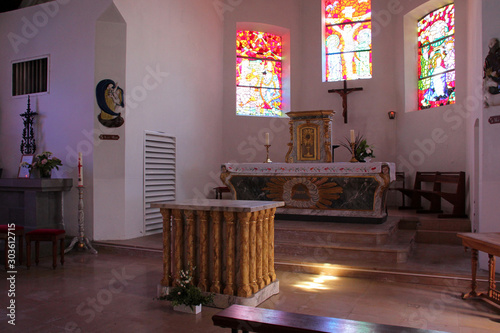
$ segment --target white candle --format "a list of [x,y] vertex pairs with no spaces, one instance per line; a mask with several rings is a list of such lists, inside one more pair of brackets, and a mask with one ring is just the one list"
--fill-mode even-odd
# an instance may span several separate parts
[[79,152],[78,161],[78,186],[83,186],[83,169],[82,158],[82,154],[83,153]]
[[265,139],[266,145],[269,145],[269,141],[270,143],[269,138],[269,133],[266,133],[265,137],[266,141]]
[[354,143],[355,142],[355,138],[354,131],[352,128],[350,131],[350,137],[351,143]]

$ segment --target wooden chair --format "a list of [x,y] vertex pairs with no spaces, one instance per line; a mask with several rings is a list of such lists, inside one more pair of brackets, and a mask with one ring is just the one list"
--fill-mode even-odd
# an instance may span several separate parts
[[23,226],[15,225],[12,229],[7,225],[0,225],[0,239],[4,239],[5,243],[4,251],[5,253],[5,269],[8,270],[8,252],[9,246],[8,242],[9,232],[13,233],[15,237],[17,237],[18,241],[18,245],[15,251],[19,253],[18,259],[19,257],[19,265],[22,265],[23,251],[24,244],[23,243],[23,239],[25,234]]
[[35,262],[37,266],[39,262],[39,241],[48,241],[52,242],[52,246],[53,266],[54,270],[57,266],[57,242],[60,242],[61,265],[64,265],[64,252],[65,230],[57,229],[37,229],[26,234],[27,252],[27,268],[29,269],[31,265],[31,242],[35,240]]

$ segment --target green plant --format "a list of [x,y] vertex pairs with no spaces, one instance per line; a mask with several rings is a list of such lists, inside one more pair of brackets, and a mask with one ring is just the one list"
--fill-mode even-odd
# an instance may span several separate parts
[[36,155],[32,164],[30,165],[26,162],[21,163],[21,166],[30,168],[30,170],[33,169],[39,170],[41,175],[46,175],[50,173],[54,168],[59,169],[59,166],[62,166],[62,163],[60,159],[56,157],[54,157],[52,153],[47,151],[40,154]]
[[[374,158],[375,156],[373,152],[373,146],[367,144],[367,140],[363,136],[358,134],[355,139],[354,146],[354,155],[357,160],[361,162],[364,162],[366,158]],[[340,145],[346,148],[352,155],[353,149],[350,140],[347,138],[345,138],[345,142],[341,142]]]
[[200,289],[192,284],[193,277],[192,274],[195,268],[185,270],[181,270],[179,273],[179,277],[176,281],[177,285],[172,288],[168,294],[168,295],[159,297],[160,300],[164,300],[171,301],[172,306],[183,305],[189,306],[192,310],[195,305],[205,305],[210,303],[213,299],[213,294],[204,295]]

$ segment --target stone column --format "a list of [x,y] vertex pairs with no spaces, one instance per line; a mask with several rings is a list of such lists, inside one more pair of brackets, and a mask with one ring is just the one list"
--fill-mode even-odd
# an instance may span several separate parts
[[239,239],[239,244],[238,248],[239,252],[238,269],[238,275],[239,279],[238,284],[238,293],[237,293],[239,297],[250,297],[252,293],[249,283],[249,273],[250,255],[249,251],[250,247],[249,242],[249,235],[250,231],[249,222],[251,213],[243,212],[237,212],[237,220]]
[[226,229],[225,250],[225,265],[226,263],[225,272],[225,286],[223,294],[230,295],[234,295],[234,278],[235,256],[235,227],[234,214],[231,212],[224,212],[224,221]]
[[220,283],[221,279],[221,269],[222,265],[221,248],[220,236],[221,234],[221,224],[220,226],[221,218],[221,213],[217,211],[210,211],[211,221],[211,228],[212,250],[212,269],[211,284],[210,291],[213,293],[221,293],[221,287]]
[[208,257],[209,253],[208,244],[208,228],[207,211],[198,211],[199,233],[199,278],[198,287],[203,291],[208,291]]
[[253,293],[258,292],[259,288],[257,284],[256,277],[256,246],[257,248],[256,239],[256,235],[257,221],[259,212],[252,212],[250,220],[250,231],[249,244],[250,248],[249,255],[249,263],[250,281],[250,285]]
[[[178,280],[180,277],[180,272],[183,268],[182,261],[183,239],[183,230],[182,215],[182,211],[177,209],[173,209],[172,213],[174,220],[175,229],[174,242],[174,268],[173,275],[175,280]],[[177,284],[177,282],[173,280],[173,284]]]
[[160,211],[163,218],[163,278],[161,282],[162,286],[170,286],[171,282],[170,276],[172,275],[171,268],[171,228],[170,224],[171,218],[171,210],[162,208]]

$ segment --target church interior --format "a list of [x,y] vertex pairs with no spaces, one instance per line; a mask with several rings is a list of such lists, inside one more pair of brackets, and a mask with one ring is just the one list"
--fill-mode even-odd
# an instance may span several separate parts
[[[494,0],[169,0],[17,0],[0,4],[0,139],[0,226],[0,263],[7,273],[0,273],[0,332],[229,332],[211,319],[225,307],[204,306],[200,314],[177,313],[161,296],[172,287],[182,265],[196,263],[196,282],[204,291],[217,290],[230,303],[247,304],[245,293],[252,293],[252,307],[345,320],[335,332],[357,331],[390,332],[498,332],[500,328],[500,295],[495,285],[500,269],[493,264],[500,249],[498,220],[500,187],[498,140],[500,136],[500,90],[499,24],[500,2]],[[443,54],[428,61],[417,32],[433,11],[453,8],[453,28],[433,25],[446,36],[431,44]],[[244,64],[259,64],[261,83],[273,79],[265,88],[254,88]],[[258,35],[273,45],[265,53],[239,47]],[[351,19],[359,7],[366,11],[360,22],[336,24],[335,6],[344,8],[339,14]],[[422,70],[424,61],[448,80],[441,86]],[[50,177],[44,179],[41,153],[53,156]],[[15,225],[22,228],[27,236],[8,238]],[[181,238],[181,219],[186,226],[182,252],[176,245]],[[220,222],[220,235],[202,227],[206,221],[212,227]],[[65,256],[51,252],[59,240]],[[169,205],[192,199],[190,208]],[[256,200],[263,208],[243,207],[239,207]],[[199,213],[201,205],[213,209],[207,216]],[[338,51],[350,43],[361,49]],[[196,234],[189,226],[195,215]],[[356,150],[364,139],[362,155]],[[235,291],[225,292],[234,281]],[[476,289],[487,294],[477,298]],[[24,72],[32,64],[38,69]],[[262,110],[255,106],[261,97]],[[453,41],[437,48],[442,41]]]

